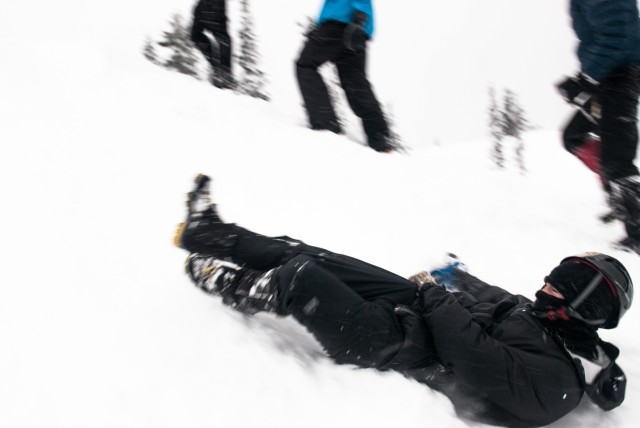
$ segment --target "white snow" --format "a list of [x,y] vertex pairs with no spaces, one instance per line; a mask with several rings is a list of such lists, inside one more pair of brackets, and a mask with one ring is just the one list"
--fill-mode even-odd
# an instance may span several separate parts
[[[297,23],[318,12],[320,1],[252,1],[264,68],[270,78],[271,103],[252,100],[152,65],[140,54],[145,35],[157,38],[173,12],[189,13],[193,2],[173,0],[92,2],[70,0],[4,3],[0,16],[0,219],[0,427],[8,427],[342,427],[460,427],[474,424],[457,419],[447,398],[397,374],[339,366],[330,361],[310,335],[293,321],[262,314],[248,319],[194,288],[182,271],[185,253],[171,245],[173,231],[184,215],[184,195],[197,171],[213,175],[213,192],[223,218],[265,234],[285,234],[366,260],[406,276],[439,262],[448,250],[459,255],[477,277],[532,298],[544,276],[565,256],[589,250],[608,252],[623,261],[637,282],[640,276],[639,256],[613,251],[608,244],[624,235],[621,224],[601,225],[596,216],[606,210],[596,177],[561,148],[559,128],[570,111],[553,92],[553,82],[575,67],[565,2],[542,0],[529,4],[504,0],[446,2],[377,1],[378,22],[369,62],[372,83],[382,102],[393,106],[398,130],[411,150],[408,155],[381,155],[363,146],[359,124],[351,117],[347,137],[307,130],[292,66],[302,41]],[[526,135],[526,175],[519,174],[511,158],[507,171],[497,171],[490,162],[486,128],[487,85],[514,90],[539,130]],[[635,329],[639,313],[634,306],[617,329],[601,335],[621,348],[619,361],[629,378],[626,403],[610,413],[601,412],[587,401],[554,427],[636,427],[640,406],[640,350]]]

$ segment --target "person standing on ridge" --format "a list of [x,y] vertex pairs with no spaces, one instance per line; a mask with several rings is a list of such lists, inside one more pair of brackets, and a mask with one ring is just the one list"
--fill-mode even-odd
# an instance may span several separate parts
[[[213,84],[219,88],[228,89],[232,89],[235,85],[235,81],[233,77],[231,68],[232,50],[231,39],[229,35],[227,27],[226,0],[199,0],[193,12],[193,22],[191,32],[191,40],[204,56],[211,66],[213,70]],[[207,32],[211,34],[215,40],[215,44],[213,44]]]
[[327,130],[340,135],[342,130],[332,105],[328,90],[318,70],[320,66],[329,61],[336,65],[341,86],[345,92],[349,104],[354,113],[361,119],[369,147],[377,151],[386,152],[395,149],[388,139],[390,134],[387,122],[366,75],[366,60],[367,42],[371,39],[374,29],[374,14],[371,0],[325,0],[317,22],[317,27],[310,32],[303,48],[296,62],[296,74],[311,128],[315,130]]

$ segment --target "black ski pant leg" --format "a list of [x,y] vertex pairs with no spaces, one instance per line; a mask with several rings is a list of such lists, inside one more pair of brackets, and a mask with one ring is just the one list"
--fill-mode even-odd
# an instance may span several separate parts
[[233,224],[224,225],[230,228],[228,233],[236,236],[236,241],[232,251],[232,261],[256,270],[265,270],[274,268],[285,264],[297,256],[302,255],[312,258],[316,264],[339,279],[342,283],[364,299],[370,301],[378,299],[384,299],[396,305],[411,305],[417,297],[418,290],[416,285],[405,278],[379,267],[349,256],[339,254],[317,247],[312,246],[286,236],[272,237],[261,235]]
[[214,55],[213,48],[209,37],[204,33],[205,27],[200,19],[195,18],[192,25],[191,34],[191,39],[196,47],[203,55],[209,64],[213,66],[215,61],[213,55]]
[[356,51],[351,51],[344,49],[336,64],[342,88],[345,91],[346,97],[353,112],[361,119],[364,131],[371,142],[378,133],[387,136],[389,132],[387,123],[382,110],[366,74],[366,44],[363,48]]
[[228,32],[226,15],[222,20],[218,21],[212,26],[211,31],[218,45],[219,63],[224,71],[230,74],[231,72],[232,45],[230,36]]
[[335,361],[344,364],[353,364],[363,367],[382,367],[395,355],[402,345],[404,334],[394,310],[395,305],[392,301],[384,299],[366,300],[332,272],[324,268],[317,258],[309,255],[300,254],[278,269],[274,275],[279,295],[279,305],[278,312],[282,315],[291,315],[311,332]]
[[638,169],[633,162],[637,153],[638,141],[638,129],[637,125],[638,107],[638,99],[640,95],[640,65],[630,65],[615,70],[602,82],[595,100],[601,105],[600,134],[602,141],[602,148],[601,163],[604,176],[610,181],[638,174]]
[[578,148],[584,144],[588,137],[588,134],[593,133],[598,134],[599,130],[598,125],[587,118],[584,113],[577,111],[569,121],[565,127],[562,135],[564,148],[574,156]]
[[341,130],[327,88],[318,70],[320,66],[329,61],[334,61],[343,48],[343,41],[342,36],[345,24],[330,21],[322,24],[310,33],[296,63],[296,74],[298,83],[311,128],[319,130],[328,130],[340,134]]

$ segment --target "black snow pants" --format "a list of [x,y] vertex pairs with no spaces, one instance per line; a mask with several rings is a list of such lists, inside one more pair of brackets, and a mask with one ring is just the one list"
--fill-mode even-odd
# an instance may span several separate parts
[[[227,28],[226,0],[200,0],[195,9],[193,15],[193,22],[191,32],[191,39],[207,60],[211,65],[216,73],[220,72],[230,74],[231,72],[231,40]],[[217,46],[213,46],[209,37],[205,34],[205,30],[211,32],[216,42]]]
[[319,130],[328,130],[338,133],[342,133],[326,86],[318,70],[320,66],[327,62],[331,62],[336,65],[340,82],[352,111],[362,120],[363,127],[370,146],[375,149],[381,149],[374,146],[379,144],[389,133],[387,122],[366,75],[366,44],[360,49],[353,51],[348,50],[344,44],[344,31],[348,24],[335,21],[328,21],[311,31],[296,63],[296,70],[298,82],[308,116],[311,128]]
[[638,169],[633,162],[637,152],[638,140],[637,116],[638,112],[638,99],[640,95],[640,63],[621,67],[615,70],[601,82],[597,92],[594,96],[590,114],[596,121],[589,120],[584,112],[577,112],[566,126],[563,135],[563,140],[565,148],[586,163],[580,153],[585,143],[589,141],[588,134],[592,133],[598,135],[601,141],[598,151],[593,157],[597,158],[596,172],[600,174],[606,188],[606,183],[618,179],[638,174]]
[[311,332],[334,360],[340,363],[383,369],[403,370],[427,365],[435,361],[435,354],[426,325],[416,328],[416,324],[423,322],[421,318],[398,314],[397,308],[409,306],[415,302],[418,294],[417,286],[408,280],[381,268],[351,257],[334,253],[285,237],[274,238],[263,236],[234,225],[233,232],[237,237],[231,258],[234,262],[255,270],[266,270],[276,268],[272,277],[277,286],[279,303],[277,312],[281,315],[291,315]]

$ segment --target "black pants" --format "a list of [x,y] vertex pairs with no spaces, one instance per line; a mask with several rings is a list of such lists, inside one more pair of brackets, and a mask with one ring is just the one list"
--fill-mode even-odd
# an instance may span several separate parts
[[638,169],[633,162],[637,152],[638,138],[637,118],[638,112],[638,99],[640,95],[640,65],[635,64],[616,69],[603,81],[594,97],[591,110],[592,116],[596,116],[596,123],[592,122],[581,112],[577,112],[565,128],[563,135],[564,146],[569,152],[576,154],[579,149],[585,142],[589,133],[593,133],[599,136],[601,140],[600,157],[600,172],[605,183],[614,180],[638,174]]
[[376,134],[389,135],[388,126],[378,101],[367,78],[366,71],[366,45],[361,49],[354,51],[347,50],[344,45],[343,36],[346,24],[334,21],[329,21],[322,24],[310,33],[296,64],[297,78],[304,103],[312,129],[325,129],[339,133],[340,131],[335,112],[326,86],[317,68],[327,62],[331,62],[336,65],[341,85],[352,110],[362,121],[363,127],[369,142],[378,141]]
[[[318,340],[333,359],[340,363],[355,364],[362,367],[384,368],[393,359],[406,341],[401,319],[395,314],[396,305],[411,305],[416,299],[418,291],[416,285],[401,277],[383,269],[354,258],[334,253],[293,240],[287,237],[272,238],[260,235],[234,225],[229,225],[237,237],[231,259],[235,262],[257,270],[265,270],[278,267],[273,277],[278,289],[279,301],[278,311],[280,315],[291,315],[307,328]],[[411,354],[411,361],[403,360],[399,365],[410,366],[417,360],[433,359],[433,351],[422,350],[427,345],[420,343],[419,348],[426,356]]]
[[[201,0],[196,7],[194,11],[193,22],[191,32],[191,39],[207,60],[210,63],[216,74],[223,73],[231,74],[231,40],[227,29],[226,0]],[[216,40],[217,46],[213,46],[209,37],[205,34],[205,30],[210,32]]]

